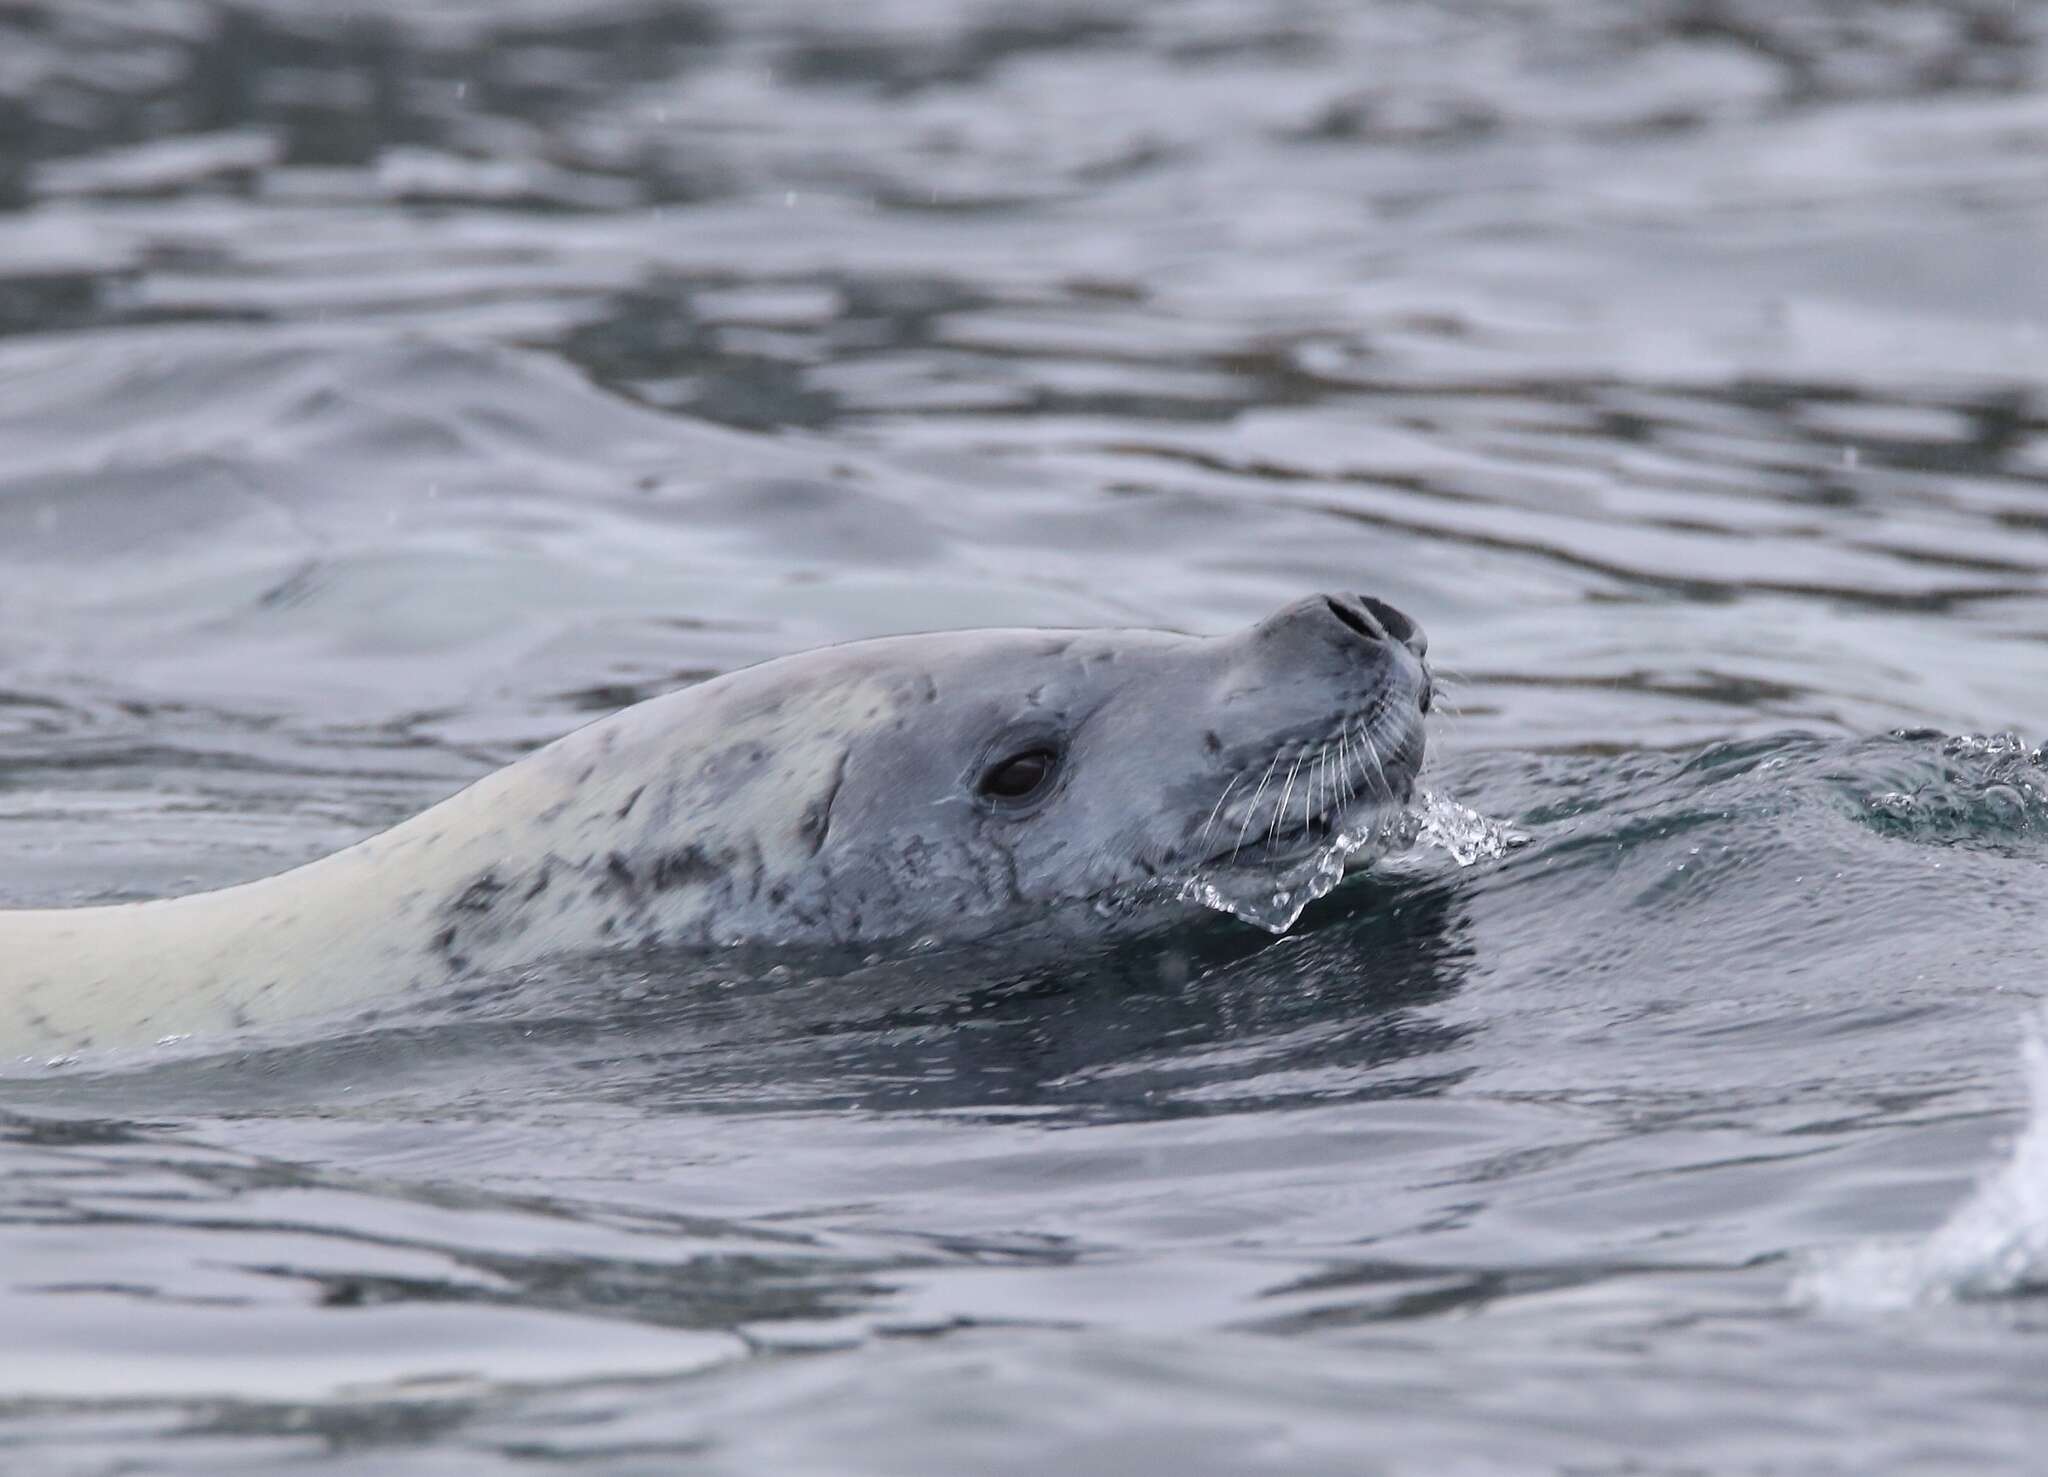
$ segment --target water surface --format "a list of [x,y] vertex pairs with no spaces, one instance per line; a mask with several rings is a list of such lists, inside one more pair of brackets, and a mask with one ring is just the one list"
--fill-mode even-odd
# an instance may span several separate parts
[[1421,618],[1446,681],[1426,784],[1531,838],[1470,868],[1431,846],[1326,898],[1280,940],[1220,916],[1146,947],[938,953],[837,974],[769,964],[601,971],[389,1014],[115,1059],[11,1063],[0,1087],[0,1468],[68,1472],[1703,1472],[2032,1471],[2045,1436],[2039,1137],[1976,1199],[2029,1121],[2021,1039],[2043,989],[2048,645],[2048,23],[2009,3],[980,3],[579,5],[30,0],[0,17],[0,900],[35,905],[150,896],[271,873],[389,824],[597,713],[737,665],[831,639],[971,624],[1138,624],[1223,632],[1311,589],[1367,589]]

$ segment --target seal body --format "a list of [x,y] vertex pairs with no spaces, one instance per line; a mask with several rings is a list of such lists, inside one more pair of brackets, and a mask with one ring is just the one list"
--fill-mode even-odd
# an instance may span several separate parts
[[862,942],[978,932],[1028,910],[1085,900],[1315,844],[1360,808],[1405,802],[1420,762],[1430,686],[1419,630],[1391,606],[1352,595],[1305,599],[1235,636],[1201,638],[1156,631],[969,631],[858,642],[775,660],[633,706],[564,737],[395,828],[286,874],[210,893],[110,907],[0,912],[0,1050],[121,1044],[333,1010],[556,957],[625,948]]

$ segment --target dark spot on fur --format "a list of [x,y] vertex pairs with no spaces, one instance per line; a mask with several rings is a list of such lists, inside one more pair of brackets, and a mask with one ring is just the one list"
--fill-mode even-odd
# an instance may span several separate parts
[[747,894],[749,901],[758,901],[761,893],[763,880],[765,875],[765,859],[757,841],[749,838],[748,847],[750,854],[747,887]]
[[468,969],[470,961],[467,955],[457,952],[455,948],[457,928],[451,924],[436,934],[432,942],[433,949],[442,955],[451,973],[460,974]]
[[667,890],[720,880],[725,870],[699,847],[691,846],[657,856],[650,877],[651,885],[658,890]]
[[1221,752],[1223,746],[1219,735],[1213,730],[1207,730],[1203,736],[1203,743],[1206,753],[1215,754]]
[[470,912],[488,911],[493,905],[498,894],[504,890],[504,884],[498,881],[493,872],[486,871],[458,896],[450,906],[454,910]]
[[647,788],[643,785],[634,789],[617,813],[618,819],[625,819],[631,812]]
[[522,901],[531,901],[545,892],[551,882],[551,866],[549,861],[543,861],[533,882],[524,895]]
[[785,886],[778,884],[769,889],[767,895],[771,903],[779,906],[787,902],[788,892]]
[[614,850],[607,858],[606,867],[608,876],[619,887],[630,890],[637,884],[624,854]]
[[843,749],[839,754],[835,766],[824,793],[813,800],[805,809],[799,822],[799,835],[808,845],[811,855],[816,856],[822,849],[829,835],[833,808],[843,786],[848,753]]

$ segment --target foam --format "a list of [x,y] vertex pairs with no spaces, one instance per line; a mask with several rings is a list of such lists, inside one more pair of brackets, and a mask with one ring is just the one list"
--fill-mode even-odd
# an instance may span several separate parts
[[1987,1175],[1950,1218],[1920,1241],[1872,1242],[1816,1255],[1794,1284],[1793,1295],[1801,1301],[1832,1309],[1877,1310],[2006,1297],[2048,1288],[2048,1008],[2028,1027],[2024,1055],[2029,1102],[2028,1118],[2005,1163]]

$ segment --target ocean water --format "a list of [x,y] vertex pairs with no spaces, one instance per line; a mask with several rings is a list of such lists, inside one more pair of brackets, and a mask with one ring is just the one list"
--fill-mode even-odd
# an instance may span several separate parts
[[[759,959],[544,973],[522,987],[232,1038],[0,1068],[0,1470],[9,1473],[2037,1473],[2048,1463],[2048,1091],[2042,1061],[2048,802],[2048,11],[2007,0],[1377,0],[587,4],[468,0],[25,0],[0,10],[0,901],[17,906],[148,897],[275,872],[394,822],[597,713],[735,666],[837,638],[975,624],[1137,624],[1222,632],[1315,589],[1365,589],[1422,620],[1443,682],[1415,847],[1322,899],[1278,938],[1218,913],[1163,941],[929,952],[836,972]],[[1488,820],[1526,840],[1472,854]]]

